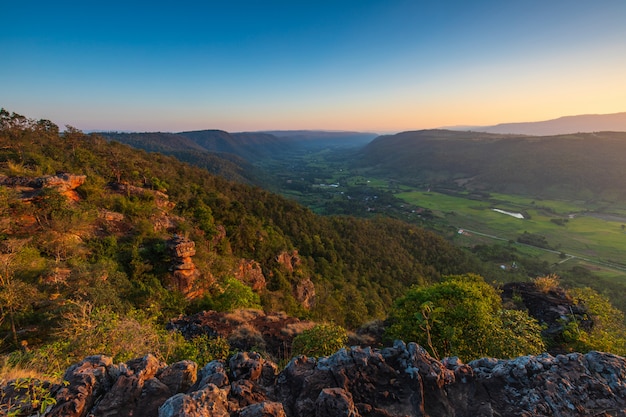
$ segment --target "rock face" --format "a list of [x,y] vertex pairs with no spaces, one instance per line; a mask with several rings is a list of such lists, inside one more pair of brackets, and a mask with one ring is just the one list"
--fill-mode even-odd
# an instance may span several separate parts
[[261,266],[258,262],[251,260],[241,259],[234,273],[235,278],[251,288],[255,292],[262,292],[266,287],[266,280],[263,274]]
[[37,196],[44,189],[48,188],[56,190],[70,200],[75,201],[80,200],[75,190],[86,182],[86,175],[78,175],[62,172],[56,174],[33,178],[19,177],[12,177],[0,176],[0,185],[14,188],[21,192],[23,197],[28,200]]
[[194,285],[202,275],[193,262],[192,257],[196,254],[195,243],[189,239],[179,235],[175,235],[166,242],[166,246],[173,260],[171,268],[172,274],[171,279],[169,283],[169,287],[180,292],[190,299],[194,298],[199,294]]
[[149,356],[117,365],[105,356],[90,357],[68,369],[64,378],[70,384],[51,388],[57,402],[45,415],[70,417],[101,416],[189,417],[204,416],[242,417],[396,417],[419,416],[485,417],[498,416],[626,416],[626,359],[614,355],[596,352],[584,354],[524,356],[509,361],[485,358],[464,364],[454,357],[436,361],[417,345],[396,342],[394,346],[378,350],[367,348],[342,349],[330,357],[316,359],[301,356],[293,359],[280,374],[276,365],[255,353],[239,352],[226,363],[213,361],[198,369],[193,362],[185,361],[168,366]]

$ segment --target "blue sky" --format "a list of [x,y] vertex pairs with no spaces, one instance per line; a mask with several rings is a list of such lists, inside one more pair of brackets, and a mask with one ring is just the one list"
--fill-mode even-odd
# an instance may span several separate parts
[[211,128],[233,131],[273,129],[329,129],[386,132],[454,125],[485,125],[506,122],[544,120],[565,115],[626,112],[626,1],[620,0],[573,1],[569,0],[479,1],[324,1],[151,1],[23,1],[4,4],[0,16],[0,107],[37,119],[42,118],[88,130],[176,131]]

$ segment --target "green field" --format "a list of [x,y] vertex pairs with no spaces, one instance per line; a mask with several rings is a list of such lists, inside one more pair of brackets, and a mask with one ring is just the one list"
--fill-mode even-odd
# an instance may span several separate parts
[[[625,253],[626,249],[626,218],[622,219],[614,210],[609,214],[589,211],[590,207],[574,202],[543,200],[539,201],[524,197],[495,194],[484,200],[476,200],[467,195],[450,195],[434,192],[413,191],[395,194],[409,204],[430,209],[449,224],[457,228],[492,236],[505,240],[515,241],[524,232],[544,236],[552,250],[576,257],[580,261],[614,269],[617,275],[623,278],[626,271]],[[514,213],[523,213],[525,218],[521,219],[494,211],[495,208]]]

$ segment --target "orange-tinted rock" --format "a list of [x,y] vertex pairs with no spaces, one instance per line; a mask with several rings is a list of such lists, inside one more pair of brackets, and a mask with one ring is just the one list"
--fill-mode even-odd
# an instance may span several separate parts
[[301,257],[300,259],[297,249],[290,252],[286,251],[281,252],[277,257],[277,262],[284,267],[287,271],[292,272],[298,268],[301,264]]
[[297,301],[299,301],[305,309],[309,309],[314,306],[316,292],[314,284],[309,277],[303,279],[297,283],[294,289],[294,295]]
[[254,292],[259,292],[265,289],[266,285],[266,280],[259,263],[253,260],[249,260],[241,259],[237,268],[234,273],[235,278],[251,288]]

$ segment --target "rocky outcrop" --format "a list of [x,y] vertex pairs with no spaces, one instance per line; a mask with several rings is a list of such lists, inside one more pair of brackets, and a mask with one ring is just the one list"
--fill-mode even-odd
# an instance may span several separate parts
[[297,250],[290,251],[284,251],[280,253],[277,257],[277,261],[286,271],[290,272],[294,272],[301,264],[301,258],[300,258]]
[[509,303],[512,308],[521,308],[525,310],[543,326],[542,335],[545,339],[552,341],[553,347],[550,354],[568,353],[563,349],[559,348],[559,342],[565,344],[563,337],[563,331],[569,322],[573,321],[584,330],[589,331],[593,326],[593,321],[584,306],[575,302],[564,289],[558,286],[542,291],[533,282],[514,282],[503,284],[502,289],[503,303]]
[[170,268],[172,272],[170,279],[167,285],[170,289],[175,290],[183,294],[189,299],[195,298],[201,294],[202,290],[198,288],[197,281],[201,278],[202,274],[196,267],[191,258],[196,254],[195,242],[183,236],[175,235],[166,242],[166,247],[172,258],[172,264]]
[[306,277],[295,284],[293,291],[293,294],[296,300],[307,310],[312,308],[315,302],[316,293],[314,284],[310,278]]
[[485,358],[465,364],[453,357],[435,361],[419,345],[396,342],[394,346],[382,349],[358,348],[342,349],[330,357],[320,358],[296,357],[279,373],[276,365],[255,353],[239,352],[226,363],[214,361],[199,368],[193,362],[183,361],[167,366],[149,355],[123,364],[113,364],[110,358],[103,356],[90,357],[68,369],[64,377],[67,385],[51,387],[56,402],[45,415],[70,417],[101,416],[189,417],[202,416],[245,417],[325,417],[341,416],[364,417],[448,416],[456,417],[530,416],[626,416],[626,359],[611,354],[595,352],[583,354],[525,356],[510,360]]
[[248,286],[255,292],[262,292],[266,287],[266,280],[260,264],[256,261],[252,260],[241,259],[234,272],[235,278],[244,284]]
[[79,197],[75,190],[86,182],[86,175],[79,175],[62,172],[55,175],[48,175],[40,177],[31,178],[25,177],[12,177],[0,176],[0,185],[14,188],[22,193],[22,197],[27,200],[34,198],[44,189],[54,189],[70,200],[74,201],[78,201]]

